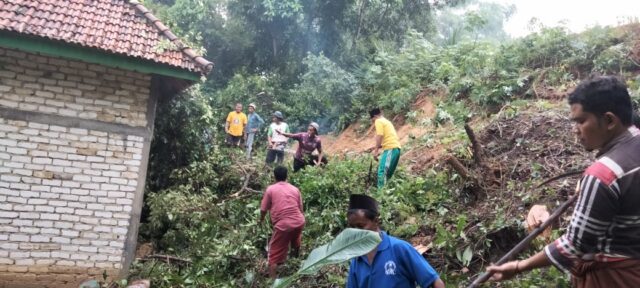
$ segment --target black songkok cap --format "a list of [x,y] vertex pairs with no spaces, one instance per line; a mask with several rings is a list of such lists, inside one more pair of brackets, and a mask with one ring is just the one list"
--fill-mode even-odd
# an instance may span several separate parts
[[378,205],[377,201],[373,198],[366,195],[360,194],[352,194],[350,197],[349,206],[348,210],[359,209],[369,210],[373,212],[378,213]]

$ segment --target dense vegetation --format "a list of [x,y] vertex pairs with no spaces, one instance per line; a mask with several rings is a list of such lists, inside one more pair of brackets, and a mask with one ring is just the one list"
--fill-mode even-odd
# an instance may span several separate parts
[[[461,124],[470,117],[481,118],[499,110],[507,102],[517,114],[520,99],[552,99],[561,97],[562,91],[590,73],[619,74],[625,76],[636,100],[640,93],[640,79],[634,77],[639,66],[640,30],[636,24],[619,27],[595,27],[581,34],[570,34],[565,27],[545,27],[532,23],[533,34],[510,41],[501,27],[514,8],[481,2],[460,1],[179,0],[148,0],[144,2],[178,34],[186,37],[217,64],[207,81],[160,105],[151,155],[140,242],[152,242],[159,253],[191,258],[192,264],[179,265],[150,261],[135,263],[131,278],[151,278],[155,287],[266,287],[264,248],[270,229],[256,225],[260,195],[251,191],[261,191],[272,181],[268,169],[263,168],[263,149],[259,148],[256,162],[245,162],[238,151],[221,146],[223,118],[235,102],[255,102],[262,116],[279,109],[297,130],[310,121],[320,122],[322,132],[337,131],[360,120],[369,108],[379,106],[389,113],[412,120],[411,105],[422,91],[438,94],[437,113],[433,121],[416,123],[430,129],[444,124],[452,132],[437,141],[463,160],[470,157]],[[417,176],[402,169],[383,190],[374,192],[382,204],[384,228],[401,238],[430,237],[432,245],[429,258],[447,282],[454,286],[465,281],[487,261],[495,244],[488,235],[507,228],[520,232],[518,221],[503,211],[494,213],[491,221],[477,225],[480,218],[466,212],[469,204],[478,200],[468,195],[468,184],[457,174],[438,165]],[[345,208],[349,193],[364,193],[368,186],[366,180],[371,159],[365,155],[332,161],[323,169],[311,168],[292,176],[291,182],[303,191],[307,222],[303,238],[305,252],[325,243],[345,227]],[[344,285],[345,265],[325,269],[320,275],[299,279],[301,287],[328,287]],[[525,287],[550,283],[566,285],[566,277],[554,268],[529,274],[519,284]],[[407,148],[420,146],[435,140],[423,138],[412,141]],[[287,264],[286,271],[296,267],[300,260],[295,259]],[[470,225],[478,228],[467,234]]]

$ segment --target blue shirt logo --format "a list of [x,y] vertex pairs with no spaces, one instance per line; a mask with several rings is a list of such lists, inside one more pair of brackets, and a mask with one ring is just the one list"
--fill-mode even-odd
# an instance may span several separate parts
[[394,261],[387,261],[384,266],[385,274],[389,276],[390,275],[395,275],[396,265]]

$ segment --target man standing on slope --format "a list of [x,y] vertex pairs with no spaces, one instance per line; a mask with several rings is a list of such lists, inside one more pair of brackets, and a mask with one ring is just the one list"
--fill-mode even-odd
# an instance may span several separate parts
[[255,111],[256,107],[255,103],[250,103],[248,110],[249,112],[247,128],[245,134],[246,156],[247,159],[251,159],[252,146],[254,141],[255,136],[259,130],[265,122]]
[[234,146],[239,147],[241,141],[243,137],[244,129],[247,123],[247,119],[246,115],[242,111],[243,107],[241,103],[237,103],[235,106],[235,111],[231,111],[228,115],[226,119],[225,126],[225,132],[227,133],[226,142],[230,146]]
[[587,151],[598,150],[597,159],[584,173],[579,186],[579,197],[570,222],[565,234],[529,259],[509,262],[499,266],[489,266],[488,271],[494,272],[492,279],[498,281],[508,279],[521,272],[552,265],[572,274],[572,286],[582,288],[599,288],[610,287],[625,288],[638,287],[640,283],[640,155],[640,130],[632,126],[632,107],[627,88],[618,78],[607,76],[583,81],[569,96],[570,118],[575,123],[574,131]]
[[[399,139],[392,123],[384,117],[380,109],[378,108],[373,108],[369,113],[374,124],[376,133],[375,140],[376,142],[373,154],[376,161],[379,161],[377,187],[382,188],[387,180],[393,176],[399,160],[401,151]],[[380,154],[379,150],[381,147],[383,151],[380,159],[377,158]]]
[[[316,122],[311,122],[306,133],[304,132],[292,134],[288,133],[280,133],[284,136],[298,141],[298,147],[294,157],[293,168],[295,173],[309,165],[313,165],[318,166],[322,164],[326,164],[327,162],[326,158],[323,158],[322,146],[320,137],[318,135],[319,126]],[[314,156],[312,153],[317,150],[318,155]]]
[[269,127],[267,135],[268,139],[268,148],[266,158],[266,164],[270,164],[275,161],[279,164],[283,163],[284,155],[284,151],[286,147],[288,140],[282,133],[289,133],[289,127],[287,123],[283,122],[283,115],[280,111],[276,111],[273,115],[272,122]]
[[277,277],[277,266],[284,263],[287,257],[287,254],[290,244],[292,248],[292,254],[297,257],[300,249],[302,233],[305,222],[305,218],[303,212],[303,203],[299,189],[292,185],[286,182],[287,178],[287,168],[279,166],[274,169],[274,174],[276,183],[268,187],[265,192],[262,199],[259,226],[263,223],[267,211],[269,211],[273,228],[273,232],[271,240],[269,244],[268,253],[269,276],[274,279]]

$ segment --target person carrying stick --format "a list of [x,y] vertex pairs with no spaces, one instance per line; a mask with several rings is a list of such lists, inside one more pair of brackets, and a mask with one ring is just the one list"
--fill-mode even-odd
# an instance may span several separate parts
[[584,173],[580,183],[577,202],[572,215],[572,219],[564,235],[533,256],[523,260],[512,261],[498,266],[493,265],[487,268],[488,273],[493,273],[491,280],[500,281],[509,279],[520,273],[534,269],[552,265],[572,274],[572,286],[580,288],[633,287],[640,286],[640,131],[632,125],[632,107],[627,88],[619,79],[609,76],[602,76],[583,81],[569,96],[570,118],[575,123],[574,130],[584,148],[589,151],[598,150],[597,159]]
[[[375,127],[375,139],[376,143],[373,152],[373,156],[376,161],[379,161],[377,185],[378,189],[382,188],[385,184],[393,175],[398,164],[401,152],[400,142],[395,129],[391,121],[387,120],[379,108],[374,108],[369,112],[370,118]],[[379,160],[380,155],[380,149],[384,150]]]

